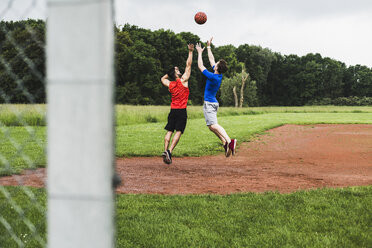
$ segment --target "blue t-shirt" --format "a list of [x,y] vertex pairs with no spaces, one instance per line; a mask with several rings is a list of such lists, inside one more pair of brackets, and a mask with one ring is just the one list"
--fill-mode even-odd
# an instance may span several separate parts
[[[213,102],[218,102],[216,98],[216,94],[218,90],[220,87],[222,80],[222,74],[216,74],[209,72],[206,68],[203,72],[203,74],[207,77],[205,90],[204,95],[204,101]],[[214,65],[213,68],[214,70]]]

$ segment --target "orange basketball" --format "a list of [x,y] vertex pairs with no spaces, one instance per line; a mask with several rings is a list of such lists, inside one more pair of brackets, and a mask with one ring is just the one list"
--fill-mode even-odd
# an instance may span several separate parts
[[203,12],[197,12],[195,15],[194,19],[196,23],[200,24],[200,25],[205,23],[207,20],[207,15]]

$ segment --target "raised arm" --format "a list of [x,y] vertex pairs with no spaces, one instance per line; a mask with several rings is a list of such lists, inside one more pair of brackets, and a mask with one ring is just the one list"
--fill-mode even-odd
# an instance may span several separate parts
[[165,74],[161,79],[161,81],[164,86],[169,87],[169,84],[170,82],[168,78],[169,77],[168,74]]
[[196,47],[198,54],[198,67],[202,73],[205,69],[206,69],[204,65],[203,66],[202,54],[205,48],[206,47],[202,48],[200,43],[198,43],[197,42]]
[[213,37],[208,41],[207,42],[207,47],[208,57],[211,67],[214,68],[212,67],[216,64],[215,59],[211,50],[211,45],[213,38]]
[[188,47],[189,51],[188,54],[188,58],[187,58],[185,71],[181,78],[182,83],[187,83],[190,77],[191,73],[191,67],[193,54],[194,46],[193,44],[189,44]]

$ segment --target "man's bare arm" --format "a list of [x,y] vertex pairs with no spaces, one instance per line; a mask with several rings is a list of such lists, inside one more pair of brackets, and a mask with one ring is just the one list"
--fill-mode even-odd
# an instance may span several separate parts
[[168,78],[168,74],[165,74],[161,79],[161,81],[164,86],[169,87],[170,82]]
[[212,67],[216,64],[214,56],[211,50],[211,45],[213,38],[213,37],[208,41],[207,42],[207,47],[208,57],[211,67],[214,68]]
[[198,52],[198,67],[202,73],[205,69],[206,69],[204,65],[203,66],[202,54],[205,48],[206,47],[202,48],[201,49],[201,45],[199,42],[197,45],[196,43],[196,48]]
[[181,79],[182,83],[187,83],[190,77],[191,73],[191,67],[193,54],[194,46],[193,44],[189,44],[188,47],[189,51],[188,56],[186,63],[185,73],[182,75]]

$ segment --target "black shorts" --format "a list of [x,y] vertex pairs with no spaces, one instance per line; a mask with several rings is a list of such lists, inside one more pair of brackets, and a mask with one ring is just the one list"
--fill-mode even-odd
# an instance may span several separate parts
[[173,132],[174,130],[178,131],[182,131],[180,132],[183,133],[186,126],[187,120],[187,113],[186,109],[171,109],[171,110],[168,116],[168,122],[166,126],[165,127],[166,130],[171,131]]

